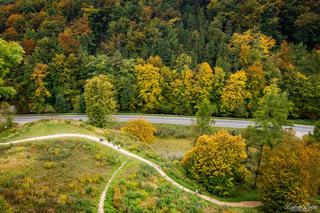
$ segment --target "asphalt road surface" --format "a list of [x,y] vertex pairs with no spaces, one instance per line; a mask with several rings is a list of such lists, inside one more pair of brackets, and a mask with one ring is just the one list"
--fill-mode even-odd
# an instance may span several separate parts
[[[165,124],[191,125],[195,123],[195,118],[191,117],[176,116],[167,116],[145,115],[114,115],[115,119],[120,122],[128,122],[126,121],[134,120],[139,118],[143,118],[147,120],[152,123]],[[63,119],[82,120],[84,121],[87,120],[87,116],[82,114],[78,115],[66,115],[60,114],[62,115],[19,115],[14,117],[14,121],[18,123],[25,123],[44,119],[57,118]],[[250,125],[254,125],[254,122],[246,120],[237,120],[231,119],[215,118],[215,122],[214,126],[220,127],[237,128],[245,128]],[[301,137],[306,134],[313,131],[314,126],[304,125],[294,125],[293,128],[296,132],[296,136]],[[283,128],[288,128],[287,126]]]

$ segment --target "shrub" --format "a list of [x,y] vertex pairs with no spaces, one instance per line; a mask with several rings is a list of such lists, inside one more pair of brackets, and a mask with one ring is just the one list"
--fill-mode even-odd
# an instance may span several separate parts
[[58,203],[59,203],[63,205],[67,204],[67,203],[69,199],[68,195],[62,194],[59,196]]
[[320,121],[317,121],[315,124],[313,133],[314,137],[317,142],[320,142]]
[[120,191],[118,187],[114,187],[113,203],[113,206],[117,209],[119,209],[121,199],[121,195]]
[[209,135],[204,135],[198,138],[195,145],[184,157],[182,162],[187,170],[191,175],[194,178],[204,185],[208,191],[218,195],[228,196],[233,194],[235,191],[235,184],[242,182],[249,172],[245,167],[245,160],[247,159],[247,155],[245,151],[245,141],[239,136],[232,136],[226,130],[221,130],[214,135],[208,136]]
[[140,141],[149,143],[154,141],[155,137],[154,136],[155,131],[156,133],[156,128],[151,124],[145,120],[143,119],[139,119],[137,120],[129,121],[127,125],[121,128],[121,131],[126,132],[132,134],[137,137]]
[[50,161],[44,163],[44,168],[47,169],[51,169],[55,168],[56,164],[54,162]]
[[0,194],[0,212],[5,212],[9,213],[13,212],[11,208],[10,207],[10,206],[2,196]]

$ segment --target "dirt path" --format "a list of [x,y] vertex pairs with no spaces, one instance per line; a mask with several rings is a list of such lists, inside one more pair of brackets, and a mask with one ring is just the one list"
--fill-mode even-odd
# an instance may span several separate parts
[[127,162],[126,160],[125,162],[123,162],[121,166],[113,173],[108,182],[105,188],[100,197],[98,208],[98,213],[104,213],[104,204],[106,195],[109,188],[112,182],[115,177],[115,176],[124,166]]
[[103,145],[111,148],[126,156],[134,158],[138,160],[147,164],[152,167],[163,177],[169,182],[173,185],[182,190],[186,192],[190,193],[203,199],[214,204],[219,206],[232,207],[245,207],[250,208],[257,207],[262,205],[262,203],[258,201],[253,201],[231,202],[226,202],[218,200],[202,194],[197,193],[181,185],[172,179],[156,164],[150,161],[130,152],[123,149],[109,142],[105,141],[100,141],[100,139],[94,136],[87,135],[81,134],[55,134],[57,135],[52,135],[37,137],[30,138],[22,140],[15,141],[4,143],[0,143],[0,145],[8,145],[21,143],[31,141],[35,141],[51,139],[60,138],[83,138]]

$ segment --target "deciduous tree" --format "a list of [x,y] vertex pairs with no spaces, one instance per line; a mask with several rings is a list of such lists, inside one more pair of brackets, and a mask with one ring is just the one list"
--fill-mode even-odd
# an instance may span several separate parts
[[198,135],[202,135],[209,132],[210,129],[212,124],[214,124],[214,120],[212,116],[213,116],[214,109],[210,102],[208,100],[204,100],[200,105],[200,106],[197,112],[196,113],[196,124],[195,128]]
[[218,195],[229,196],[235,192],[237,184],[242,182],[247,175],[249,174],[244,163],[247,157],[245,150],[245,141],[239,136],[232,136],[226,130],[222,130],[211,136],[206,135],[199,137],[194,147],[188,152],[187,152],[182,161],[190,175],[202,184],[211,192]]
[[142,109],[146,112],[156,112],[159,108],[162,98],[161,91],[162,93],[161,85],[163,80],[162,79],[160,72],[160,68],[148,63],[146,64],[140,64],[135,67],[136,73],[137,85],[139,93],[139,98],[141,99],[142,103]]
[[318,145],[305,146],[304,142],[287,138],[282,144],[273,149],[268,149],[265,156],[261,170],[262,174],[259,183],[262,201],[264,202],[264,211],[269,212],[287,212],[289,209],[284,209],[289,206],[299,206],[308,205],[312,203],[319,190],[320,176],[320,170],[316,162],[320,162],[319,147]]
[[286,93],[281,93],[279,89],[275,83],[270,86],[265,88],[265,95],[260,99],[258,108],[254,115],[256,123],[256,127],[260,132],[262,137],[256,142],[259,150],[257,168],[255,174],[255,178],[253,186],[255,189],[256,185],[262,158],[263,152],[265,146],[272,147],[278,143],[282,136],[282,126],[288,124],[287,118],[292,107],[291,101],[289,103]]
[[242,70],[241,71],[237,71],[236,73],[230,75],[226,85],[223,89],[221,97],[222,109],[227,112],[236,112],[241,115],[244,116],[246,115],[246,99],[250,98],[251,97],[251,93],[247,90],[247,79],[246,72]]
[[33,80],[34,84],[34,91],[32,103],[30,104],[30,108],[35,112],[41,113],[46,111],[46,103],[45,99],[51,96],[51,94],[47,88],[46,85],[45,79],[48,73],[47,71],[48,69],[48,65],[40,63],[35,66],[31,75],[31,79]]
[[13,87],[7,86],[3,78],[7,75],[12,67],[18,64],[22,61],[24,52],[22,47],[18,44],[15,42],[7,42],[4,40],[0,38],[0,101],[3,101],[8,99],[14,95],[15,91]]
[[99,127],[103,127],[112,120],[111,114],[116,112],[117,104],[115,97],[115,93],[113,84],[107,76],[103,75],[99,75],[94,77],[86,82],[84,95],[85,95],[86,110],[89,120],[89,122]]

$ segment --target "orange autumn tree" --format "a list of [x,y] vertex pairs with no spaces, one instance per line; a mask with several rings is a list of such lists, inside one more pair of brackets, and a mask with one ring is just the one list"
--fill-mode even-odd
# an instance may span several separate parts
[[264,203],[264,212],[283,212],[286,205],[290,204],[290,206],[301,206],[310,204],[314,202],[319,192],[320,182],[320,169],[319,165],[320,159],[320,148],[319,144],[312,144],[310,145],[303,143],[304,142],[288,136],[284,140],[282,144],[273,149],[267,149],[261,169],[261,176],[259,180],[259,187],[262,200]]
[[65,31],[59,34],[58,39],[60,45],[64,48],[65,52],[70,53],[77,52],[80,46],[80,43],[75,37],[70,30],[65,30]]
[[31,109],[36,112],[42,112],[46,111],[46,107],[45,100],[46,98],[51,96],[51,94],[47,88],[46,86],[45,79],[48,73],[48,71],[47,73],[48,65],[40,63],[38,63],[34,68],[31,77],[34,83],[34,91],[32,104],[30,106]]
[[183,158],[182,162],[191,176],[206,187],[208,191],[218,195],[229,196],[235,193],[236,187],[237,184],[243,182],[245,178],[249,173],[245,166],[245,160],[247,159],[247,155],[245,149],[246,146],[245,141],[241,136],[231,136],[226,130],[222,130],[213,135],[204,135],[199,137],[195,145]]

